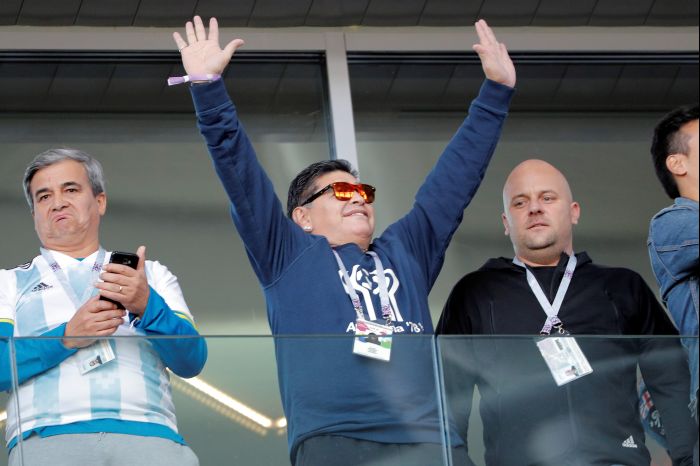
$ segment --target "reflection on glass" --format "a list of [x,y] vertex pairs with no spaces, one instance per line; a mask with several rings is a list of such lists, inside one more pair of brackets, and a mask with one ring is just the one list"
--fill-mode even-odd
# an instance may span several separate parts
[[[13,362],[11,344],[13,344],[8,338],[2,337],[0,340],[0,381],[2,391],[0,391],[0,432],[4,433],[8,422],[17,422],[13,420],[8,421],[8,413],[6,407],[9,397],[10,390],[14,384],[14,378],[12,375],[14,371],[12,366]],[[0,454],[0,466],[7,466],[7,455]]]
[[[669,361],[683,359],[678,337],[641,338],[607,337],[583,337],[574,338],[593,369],[589,374],[581,374],[559,387],[551,370],[551,362],[566,357],[541,350],[541,341],[557,343],[557,338],[507,337],[439,337],[438,342],[443,370],[447,424],[449,429],[468,441],[471,459],[477,464],[521,465],[526,464],[606,464],[649,465],[650,455],[663,464],[665,453],[652,443],[645,445],[645,434],[640,419],[638,363],[647,385],[653,386],[652,395],[665,423],[668,442],[675,459],[691,457],[698,433],[687,406],[688,372],[674,372],[673,366],[682,369],[684,365],[670,365]],[[572,336],[558,338],[570,341]],[[644,347],[653,351],[640,351]]]
[[[275,349],[280,373],[286,377],[282,403],[288,416],[292,452],[297,454],[305,448],[305,438],[316,439],[324,433],[342,432],[345,437],[389,443],[401,438],[401,443],[420,443],[427,453],[426,466],[443,465],[443,428],[441,424],[439,408],[439,385],[436,379],[433,337],[418,335],[393,335],[389,362],[357,355],[353,352],[354,338],[351,334],[332,337],[309,336],[305,337],[277,336]],[[454,437],[454,448],[459,448],[459,438]],[[378,465],[388,464],[376,458]]]
[[[334,398],[337,390],[332,372],[342,369],[344,359],[358,356],[352,354],[353,336],[321,337],[305,336],[299,337],[208,337],[209,359],[201,375],[187,379],[178,377],[169,371],[163,371],[164,391],[171,394],[177,416],[177,431],[197,455],[201,464],[247,464],[276,466],[290,463],[287,442],[287,422],[282,409],[275,360],[275,350],[281,347],[304,356],[301,360],[306,366],[314,359],[329,371],[308,378],[303,396],[318,405],[314,412],[322,420],[328,403],[342,402]],[[391,418],[395,429],[414,432],[417,439],[426,436],[418,417],[427,416],[435,420],[432,427],[439,438],[444,431],[439,414],[439,384],[435,377],[437,372],[433,337],[395,337],[391,363],[367,360],[367,377],[351,382],[358,387],[373,386],[376,400],[356,399],[348,400],[359,420],[358,429],[362,428],[361,418],[367,407],[381,405]],[[79,379],[70,384],[70,390],[91,401],[93,414],[110,416],[100,407],[123,401],[138,387],[125,384],[119,371],[107,373],[108,365],[119,363],[119,355],[126,351],[152,345],[156,340],[181,345],[187,340],[167,337],[117,337],[100,340],[117,349],[115,360],[91,372],[95,381]],[[52,400],[54,408],[46,412],[57,422],[72,421],[64,412],[75,406],[66,391]],[[38,410],[34,393],[19,391],[20,418],[27,419]],[[431,464],[443,465],[443,445],[436,443]],[[23,338],[25,342],[55,344],[59,340]],[[401,393],[413,393],[412,397],[396,397],[398,386],[407,388]],[[127,415],[137,406],[123,406],[118,415]],[[15,451],[24,447],[25,459],[29,445],[26,441],[15,446]],[[118,393],[109,392],[106,388],[115,384],[121,388]],[[65,364],[78,363],[73,356]],[[287,400],[293,402],[307,402],[302,400]]]
[[[15,422],[8,423],[8,441],[20,431],[24,434],[11,443],[13,458],[18,459],[21,454],[26,462],[35,456],[38,436],[52,435],[55,440],[62,434],[85,434],[84,444],[99,454],[99,445],[91,445],[93,425],[102,422],[97,428],[99,432],[126,433],[136,437],[168,439],[174,446],[183,440],[198,456],[201,464],[226,464],[235,459],[238,464],[283,465],[287,457],[284,420],[279,403],[270,338],[211,339],[209,343],[209,365],[199,376],[190,378],[178,377],[158,361],[146,358],[135,362],[130,353],[144,354],[142,350],[158,345],[184,348],[198,342],[200,338],[140,337],[117,337],[102,339],[69,357],[59,365],[27,379],[15,397],[14,391],[7,405],[11,417],[23,419],[21,426]],[[116,359],[94,365],[93,369],[80,374],[85,351],[94,353],[102,344],[112,348]],[[56,338],[20,338],[19,349],[28,352],[60,343]],[[149,452],[139,452],[139,461],[147,461]],[[27,358],[18,353],[18,360],[31,364]],[[231,358],[231,354],[246,354],[247,358]],[[13,407],[15,403],[19,406],[19,414]],[[20,368],[25,373],[29,367]]]
[[[599,452],[608,452],[610,460],[630,465],[649,464],[647,450],[656,466],[670,464],[665,452],[647,437],[645,444],[638,418],[636,358],[628,356],[637,346],[651,343],[653,339],[592,337],[575,337],[590,361],[594,372],[559,387],[547,367],[533,337],[437,337],[404,336],[396,340],[394,347],[397,365],[392,370],[386,362],[368,360],[376,368],[368,370],[366,378],[352,382],[359,386],[370,384],[376,387],[377,398],[398,418],[397,428],[414,429],[416,425],[407,413],[417,406],[427,414],[441,405],[445,408],[444,425],[441,420],[434,428],[446,434],[449,443],[441,447],[435,464],[465,464],[457,455],[465,453],[452,449],[463,440],[468,442],[469,455],[476,465],[495,464],[523,464],[523,458],[538,458],[539,464],[567,464],[567,460],[588,461]],[[268,466],[288,465],[287,427],[279,392],[274,352],[282,346],[324,363],[328,370],[308,379],[309,400],[332,399],[335,392],[333,372],[342,369],[342,362],[334,359],[336,348],[352,357],[353,337],[208,337],[209,359],[204,371],[196,377],[184,380],[166,371],[177,416],[177,431],[197,455],[201,464],[250,464]],[[434,388],[411,400],[397,399],[395,395],[398,384],[416,384],[419,379],[430,380]],[[677,347],[678,338],[654,338],[658,350],[653,357],[662,364]],[[111,344],[137,346],[151,343],[141,338],[110,338]],[[350,400],[359,415],[367,400]],[[65,397],[58,401],[63,411],[71,406]],[[36,409],[24,403],[20,392],[20,405],[23,409]],[[691,440],[697,441],[697,432],[692,425]],[[684,439],[683,431],[676,430],[675,439]],[[443,454],[450,455],[452,463],[443,460]],[[6,455],[0,455],[0,464],[6,464]],[[685,392],[679,403],[687,405]],[[105,394],[95,385],[89,389]],[[316,413],[322,417],[324,410],[320,406]],[[71,389],[81,391],[80,386],[71,384]]]
[[[5,439],[10,450],[10,463],[23,460],[27,464],[44,463],[49,450],[65,451],[66,443],[72,443],[69,435],[80,435],[80,441],[69,449],[71,455],[88,458],[91,453],[104,456],[125,465],[133,460],[148,461],[150,450],[157,448],[164,459],[178,457],[183,465],[193,464],[194,456],[178,432],[166,363],[175,371],[185,374],[198,371],[206,352],[205,340],[198,338],[170,338],[152,339],[123,337],[109,339],[16,337],[16,359],[20,385],[13,391],[7,404],[8,420]],[[126,447],[115,451],[112,444],[122,444]],[[135,457],[139,448],[148,450]]]

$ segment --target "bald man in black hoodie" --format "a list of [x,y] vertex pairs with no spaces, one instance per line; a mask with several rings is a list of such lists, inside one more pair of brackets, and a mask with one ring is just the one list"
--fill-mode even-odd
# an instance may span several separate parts
[[[692,465],[692,447],[698,435],[687,414],[688,373],[679,341],[673,338],[648,338],[654,335],[677,335],[675,328],[641,277],[632,270],[595,265],[585,252],[573,253],[573,227],[580,218],[580,206],[573,198],[567,179],[555,167],[541,160],[525,160],[509,174],[503,190],[504,211],[502,218],[506,234],[512,241],[516,257],[491,259],[480,269],[465,276],[452,290],[437,328],[438,334],[515,335],[553,335],[538,344],[539,338],[441,339],[441,353],[443,358],[451,426],[465,436],[473,386],[479,386],[487,465],[610,465],[649,466],[650,460],[637,410],[636,371],[639,366],[663,418],[674,464]],[[553,356],[546,342],[556,343],[563,352]],[[617,338],[583,338],[578,335],[609,335]],[[621,335],[640,335],[646,338],[625,338]]]

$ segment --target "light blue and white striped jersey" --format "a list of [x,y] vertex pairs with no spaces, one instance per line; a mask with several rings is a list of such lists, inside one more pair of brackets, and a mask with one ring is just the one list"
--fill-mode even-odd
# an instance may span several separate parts
[[[19,433],[42,427],[105,419],[153,423],[165,426],[177,432],[176,420],[168,374],[160,357],[151,342],[143,338],[115,338],[110,340],[116,359],[82,375],[80,367],[90,349],[81,349],[50,369],[21,383],[17,393],[13,392],[8,403],[6,437],[8,442]],[[0,270],[0,321],[14,324],[14,337],[38,336],[70,320],[77,309],[43,256],[37,256],[31,263],[9,270]],[[166,267],[155,261],[146,261],[145,270],[149,284],[179,316],[193,320],[176,278]],[[98,251],[81,261],[51,250],[55,261],[60,265],[77,296],[82,296],[85,287],[93,287],[91,270],[95,264]],[[144,331],[130,324],[127,316],[114,335],[119,337],[145,335]],[[21,420],[21,427],[17,423],[17,405]],[[103,259],[106,264],[111,254],[107,253]],[[19,353],[16,359],[22,361]]]

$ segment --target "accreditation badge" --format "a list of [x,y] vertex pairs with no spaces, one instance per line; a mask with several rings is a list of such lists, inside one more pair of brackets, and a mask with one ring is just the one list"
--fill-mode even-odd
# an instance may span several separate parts
[[557,385],[560,386],[582,377],[592,372],[592,368],[586,358],[575,339],[569,336],[565,337],[554,336],[543,338],[536,343]]
[[366,357],[385,361],[389,361],[391,352],[393,328],[389,326],[362,319],[357,319],[354,343],[353,349],[353,353]]
[[79,368],[81,375],[83,375],[104,365],[115,359],[115,355],[109,340],[100,340],[93,344],[78,351]]

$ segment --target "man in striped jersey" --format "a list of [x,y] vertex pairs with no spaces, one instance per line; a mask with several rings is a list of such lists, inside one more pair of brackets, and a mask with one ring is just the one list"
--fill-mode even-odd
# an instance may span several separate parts
[[[197,458],[178,433],[167,368],[181,377],[191,377],[201,372],[207,356],[206,344],[202,338],[159,339],[132,338],[98,339],[94,337],[170,335],[194,336],[198,334],[176,278],[161,263],[145,260],[145,246],[138,247],[138,267],[108,263],[111,255],[100,246],[99,229],[107,204],[101,165],[91,155],[72,149],[53,149],[38,155],[25,171],[24,188],[41,246],[41,254],[28,263],[9,270],[0,270],[0,337],[54,337],[43,339],[6,339],[0,342],[0,389],[10,391],[6,436],[11,465],[48,464],[56,466],[124,464],[137,465],[198,465]],[[10,358],[16,359],[16,373],[10,363]]]

